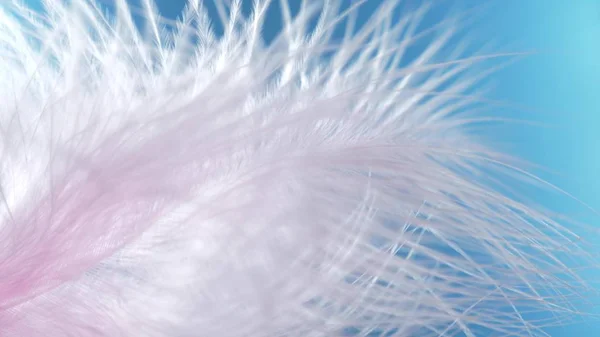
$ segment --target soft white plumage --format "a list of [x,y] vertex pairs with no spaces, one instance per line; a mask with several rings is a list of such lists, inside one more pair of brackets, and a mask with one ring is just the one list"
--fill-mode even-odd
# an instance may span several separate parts
[[[392,335],[397,336],[525,336],[541,334],[544,322],[529,321],[522,313],[540,310],[559,315],[570,312],[569,303],[582,285],[562,259],[580,255],[578,237],[547,216],[497,190],[506,172],[530,180],[526,173],[509,165],[507,158],[488,149],[468,130],[483,100],[477,95],[482,81],[510,54],[473,54],[455,40],[461,22],[477,12],[471,10],[424,29],[420,24],[429,6],[411,7],[389,0],[359,29],[354,29],[361,1],[347,8],[344,1],[302,1],[299,12],[289,9],[293,1],[278,1],[284,24],[277,39],[267,45],[260,40],[271,1],[256,0],[249,16],[237,0],[217,2],[224,33],[215,35],[201,1],[189,3],[176,25],[160,18],[151,0],[144,0],[139,11],[147,29],[140,30],[125,0],[117,0],[109,14],[95,1],[73,0],[69,2],[47,0],[43,15],[15,3],[0,14],[0,180],[3,206],[0,228],[0,337],[205,337],[292,337]],[[408,48],[429,38],[416,56]],[[398,8],[405,8],[397,21]]]

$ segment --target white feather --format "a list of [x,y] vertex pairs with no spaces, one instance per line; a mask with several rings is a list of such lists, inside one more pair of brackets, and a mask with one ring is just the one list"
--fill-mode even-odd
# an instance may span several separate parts
[[[137,10],[117,0],[111,13],[95,1],[73,0],[69,2],[47,0],[43,14],[13,2],[0,16],[0,142],[3,219],[0,225],[0,337],[133,337],[251,337],[384,336],[524,336],[543,334],[542,325],[525,319],[524,310],[545,310],[557,317],[570,312],[568,297],[579,293],[580,281],[562,259],[582,256],[577,236],[541,212],[500,192],[494,182],[503,173],[527,174],[510,166],[506,158],[485,147],[468,129],[483,101],[478,90],[500,61],[519,54],[475,54],[457,41],[462,22],[477,11],[469,10],[424,29],[421,25],[431,6],[406,7],[393,0],[384,1],[367,23],[355,29],[362,0],[344,8],[345,1],[302,1],[299,12],[290,8],[294,1],[279,1],[280,14],[269,12],[271,1],[255,0],[251,15],[246,15],[240,1],[216,2],[224,34],[216,34],[202,1],[190,1],[179,22],[164,20],[150,0]],[[270,15],[280,15],[284,26],[271,44],[261,40]],[[140,14],[146,29],[139,29],[134,13]],[[342,39],[334,30],[347,29]]]

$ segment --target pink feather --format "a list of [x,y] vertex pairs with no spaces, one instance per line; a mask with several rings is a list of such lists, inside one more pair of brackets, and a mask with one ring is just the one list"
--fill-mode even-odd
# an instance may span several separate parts
[[[545,310],[559,317],[571,313],[570,299],[586,288],[564,260],[584,256],[579,237],[539,210],[502,192],[495,179],[535,182],[533,177],[511,165],[508,157],[487,148],[469,129],[483,103],[478,90],[501,60],[522,54],[469,54],[455,41],[462,21],[473,13],[472,9],[423,30],[418,27],[429,6],[414,8],[391,20],[399,2],[387,0],[358,31],[353,29],[360,2],[341,12],[342,1],[302,1],[299,13],[291,14],[292,1],[280,0],[283,26],[277,39],[268,45],[260,39],[270,1],[255,0],[252,15],[244,15],[240,1],[222,1],[224,35],[215,35],[201,2],[189,2],[179,22],[163,20],[150,0],[142,2],[146,30],[139,29],[125,0],[115,0],[115,13],[108,13],[95,1],[74,0],[68,2],[48,0],[43,14],[15,2],[0,13],[0,133],[0,182],[3,209],[0,225],[0,337],[233,337],[360,336],[378,332],[396,336],[525,336],[543,334],[543,325],[524,318],[525,310]],[[426,36],[433,37],[414,59],[406,55],[408,48]],[[332,39],[333,30],[341,25],[348,30],[341,40]]]

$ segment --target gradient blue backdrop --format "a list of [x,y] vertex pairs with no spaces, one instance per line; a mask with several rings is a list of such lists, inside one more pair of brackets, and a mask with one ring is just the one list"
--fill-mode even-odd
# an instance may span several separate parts
[[[516,50],[534,50],[539,52],[500,72],[492,98],[532,107],[521,111],[497,110],[498,115],[546,123],[550,127],[536,127],[513,124],[497,129],[496,138],[502,141],[512,153],[542,166],[545,170],[538,170],[534,173],[566,190],[595,209],[600,210],[600,149],[600,25],[600,0],[497,0],[492,3],[488,16],[475,27],[480,34],[501,42],[510,41]],[[540,194],[537,201],[549,207],[600,227],[600,218],[589,212],[575,202],[569,203],[562,199]],[[553,337],[600,337],[600,323],[590,319],[583,323],[577,323],[565,327],[547,328],[547,333]],[[183,0],[157,0],[165,14],[176,14],[182,6]],[[599,315],[600,301],[591,300],[592,304],[587,309]],[[450,0],[458,4],[473,5],[483,1],[477,0]],[[600,271],[587,274],[590,282],[600,281]],[[407,0],[416,3],[420,0]],[[370,0],[374,3],[381,0]]]
[[[501,41],[515,42],[513,50],[537,50],[538,54],[531,56],[500,72],[492,98],[532,107],[522,111],[497,110],[498,115],[546,123],[552,127],[535,127],[513,124],[496,129],[496,136],[512,152],[547,169],[534,171],[538,175],[556,184],[596,209],[600,210],[600,196],[596,195],[600,188],[600,152],[597,148],[600,143],[600,51],[600,0],[495,0],[487,17],[476,27],[479,34]],[[600,217],[596,216],[574,203],[564,202],[564,198],[555,199],[541,193],[536,200],[558,212],[563,212],[600,227]],[[589,321],[560,328],[550,328],[546,330],[552,337],[600,337],[600,322]],[[170,17],[177,15],[183,6],[184,0],[156,0],[163,15]],[[460,4],[478,4],[484,0],[446,0]],[[600,281],[600,272],[592,272],[587,275],[591,282]],[[600,300],[598,305],[589,309],[600,315]],[[404,0],[415,4],[421,0]],[[113,0],[100,0],[109,4]],[[369,0],[374,4],[382,0]],[[140,0],[130,0],[136,3]]]
[[[535,50],[537,53],[501,71],[496,78],[497,84],[491,98],[531,107],[520,111],[498,109],[498,116],[509,117],[541,122],[550,127],[536,127],[514,124],[496,129],[496,137],[512,153],[543,167],[534,173],[566,190],[595,209],[600,210],[600,197],[596,195],[600,188],[600,150],[596,150],[600,142],[600,44],[600,0],[495,0],[492,4],[486,18],[475,27],[480,34],[500,42],[511,41],[513,49],[526,51]],[[540,194],[537,201],[554,210],[574,216],[577,220],[589,222],[600,227],[600,218],[587,211],[575,202],[569,203],[562,198]],[[589,321],[564,327],[548,328],[547,333],[553,337],[600,337],[600,322]],[[158,5],[162,13],[167,16],[177,15],[183,6],[184,0],[158,0]],[[482,0],[447,0],[460,5],[478,5]],[[599,314],[600,302],[595,306],[594,299],[587,309]],[[591,281],[600,280],[600,271],[587,275]],[[416,4],[421,0],[405,0]],[[374,4],[381,0],[369,0]]]

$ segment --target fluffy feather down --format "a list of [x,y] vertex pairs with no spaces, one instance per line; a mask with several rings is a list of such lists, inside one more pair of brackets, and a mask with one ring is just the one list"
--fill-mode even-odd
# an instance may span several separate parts
[[[0,227],[0,336],[5,337],[186,337],[363,336],[372,335],[417,336],[486,335],[515,336],[541,334],[544,322],[529,321],[521,313],[535,309],[567,314],[576,278],[562,260],[579,253],[575,236],[552,219],[495,189],[500,172],[526,174],[507,165],[507,159],[485,147],[467,130],[482,101],[476,90],[491,71],[480,63],[511,55],[466,53],[465,45],[455,43],[460,21],[472,13],[459,14],[426,29],[420,24],[429,7],[410,8],[396,21],[398,1],[385,1],[367,23],[355,30],[360,2],[343,10],[343,1],[302,1],[300,11],[290,10],[291,1],[278,1],[284,25],[275,41],[265,44],[261,38],[272,1],[256,0],[248,16],[239,0],[216,2],[224,33],[216,35],[201,1],[190,1],[179,22],[162,20],[151,0],[142,1],[143,30],[125,0],[116,0],[113,13],[93,1],[73,0],[68,2],[48,0],[42,14],[16,2],[0,13],[0,133],[2,220]],[[431,40],[412,57],[409,48],[427,35]],[[346,35],[337,39],[334,32],[344,26]]]

